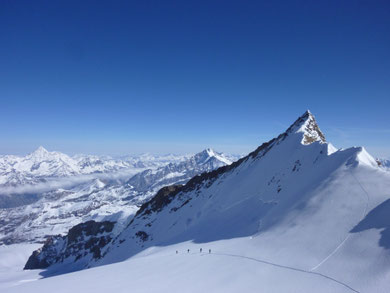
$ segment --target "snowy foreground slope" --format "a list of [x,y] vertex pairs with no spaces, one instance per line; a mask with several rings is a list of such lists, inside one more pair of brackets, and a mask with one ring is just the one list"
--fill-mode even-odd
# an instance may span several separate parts
[[16,244],[14,245],[0,245],[0,292],[3,292],[3,289],[15,286],[22,283],[36,280],[36,279],[40,278],[39,274],[40,270],[28,271],[23,271],[23,266],[24,268],[26,258],[31,254],[33,250],[38,248],[40,244]]
[[120,292],[311,292],[390,292],[390,174],[378,167],[376,162],[362,147],[337,150],[326,141],[310,112],[306,112],[287,131],[237,162],[193,178],[185,186],[175,186],[163,193],[159,193],[140,208],[131,222],[116,238],[102,248],[101,257],[95,258],[90,255],[71,256],[41,272],[43,277],[89,267],[89,269],[5,288],[3,292],[105,292],[109,291]]

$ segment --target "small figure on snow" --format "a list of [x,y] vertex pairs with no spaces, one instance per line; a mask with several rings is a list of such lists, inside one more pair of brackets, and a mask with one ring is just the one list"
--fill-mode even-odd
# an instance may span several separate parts
[[178,254],[178,251],[176,249],[176,254]]
[[190,250],[190,249],[187,250],[189,254]]
[[211,253],[211,249],[209,249],[209,255]]
[[200,248],[200,253],[202,253],[202,248]]

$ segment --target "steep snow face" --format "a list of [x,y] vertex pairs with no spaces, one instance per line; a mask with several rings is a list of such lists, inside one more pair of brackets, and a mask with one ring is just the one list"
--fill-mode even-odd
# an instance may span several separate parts
[[148,247],[166,248],[183,243],[189,248],[210,246],[219,254],[258,260],[308,274],[316,274],[335,281],[343,287],[340,292],[379,292],[385,288],[389,289],[390,263],[383,255],[389,253],[385,246],[379,228],[355,229],[371,210],[389,198],[390,179],[389,174],[378,169],[372,158],[362,147],[336,151],[325,141],[311,113],[307,111],[283,134],[259,147],[256,151],[235,163],[212,172],[192,178],[186,185],[158,195],[142,206],[128,226],[105,250],[102,258],[88,265],[95,266],[123,261],[143,252]]
[[[264,229],[269,228],[285,214],[286,210],[300,200],[309,189],[318,187],[326,178],[358,153],[358,149],[336,152],[325,142],[313,116],[310,112],[306,112],[284,133],[269,142],[264,144],[248,156],[231,165],[210,173],[198,176],[189,181],[183,188],[177,190],[172,194],[160,198],[156,197],[149,202],[143,205],[127,229],[119,236],[118,241],[126,241],[133,238],[138,240],[130,241],[131,249],[124,245],[125,252],[117,248],[109,249],[103,263],[113,261],[118,257],[124,259],[137,252],[147,245],[171,243],[191,240],[197,242],[206,242],[253,235]],[[145,232],[143,239],[137,238],[137,232]],[[243,217],[248,219],[236,221]],[[271,217],[267,215],[277,213]]]
[[[185,160],[163,166],[156,169],[151,169],[135,174],[127,173],[131,178],[127,180],[111,180],[100,178],[91,179],[86,182],[81,182],[68,188],[57,188],[52,191],[43,193],[31,204],[9,208],[0,209],[0,243],[43,242],[49,235],[65,234],[72,227],[84,221],[92,220],[99,221],[113,221],[117,223],[114,232],[121,229],[123,225],[127,223],[127,218],[135,213],[142,204],[149,199],[163,186],[171,184],[184,184],[192,177],[203,172],[209,171],[231,162],[224,155],[208,149]],[[19,196],[13,195],[14,200]],[[46,153],[42,149],[40,152]]]

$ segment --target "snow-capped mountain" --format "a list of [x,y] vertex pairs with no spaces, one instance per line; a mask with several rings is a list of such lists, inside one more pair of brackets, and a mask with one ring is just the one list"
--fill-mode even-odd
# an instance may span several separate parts
[[8,155],[0,157],[0,186],[18,186],[26,184],[34,184],[46,181],[51,178],[61,178],[84,174],[88,174],[98,172],[109,172],[116,171],[123,168],[129,168],[133,166],[122,161],[102,160],[95,160],[94,164],[88,164],[88,161],[92,161],[90,157],[86,156],[77,160],[72,158],[65,154],[58,152],[50,152],[41,146],[38,149],[24,157],[12,156]]
[[205,172],[213,170],[225,165],[230,165],[232,162],[224,154],[215,152],[213,149],[208,148],[185,161],[178,163],[171,163],[164,167],[153,170],[151,169],[146,170],[132,177],[132,178],[126,182],[136,189],[144,192],[155,193],[163,186],[169,185],[174,183],[179,184],[184,183],[196,175]]
[[179,163],[183,161],[188,159],[193,156],[193,154],[181,155],[173,154],[159,155],[147,153],[136,155],[128,155],[117,158],[124,161],[131,162],[135,167],[142,168],[156,168],[164,166],[170,163]]
[[66,155],[58,152],[49,152],[42,147],[40,147],[30,154],[24,157],[20,157],[9,155],[0,157],[0,184],[3,186],[13,186],[23,184],[32,184],[44,181],[46,177],[61,177],[79,174],[80,171],[76,162]]
[[[308,110],[281,135],[262,145],[247,156],[233,163],[194,177],[184,185],[175,185],[163,188],[149,201],[144,203],[121,233],[111,241],[95,242],[107,232],[83,233],[83,229],[90,230],[96,223],[86,227],[78,227],[84,237],[76,239],[65,237],[48,243],[32,255],[25,268],[50,267],[43,275],[111,264],[106,266],[78,273],[78,282],[87,284],[96,275],[103,275],[107,278],[96,278],[95,292],[104,292],[109,276],[116,278],[111,272],[126,271],[126,277],[116,279],[119,288],[136,288],[136,292],[148,292],[152,290],[180,292],[186,289],[190,292],[199,292],[203,287],[195,283],[205,283],[210,292],[234,292],[239,288],[246,292],[258,292],[259,288],[267,288],[267,292],[389,292],[390,265],[389,254],[390,174],[379,168],[376,161],[361,147],[338,150],[326,141],[312,114]],[[56,281],[67,280],[67,275],[51,281],[39,281],[32,285],[44,292],[49,292]],[[173,282],[157,282],[165,277]]]
[[[92,178],[87,181],[82,181],[67,188],[57,188],[33,198],[35,202],[10,208],[0,209],[0,243],[42,242],[50,235],[64,234],[72,227],[82,222],[91,220],[100,221],[108,220],[117,222],[114,232],[118,230],[123,223],[128,217],[136,212],[140,205],[146,201],[165,185],[186,183],[193,176],[231,163],[224,155],[207,149],[200,153],[189,157],[184,161],[177,159],[178,163],[173,163],[153,169],[148,169],[133,176],[128,175],[127,180],[115,180],[107,178]],[[83,164],[76,165],[88,168],[94,165],[94,171],[100,163],[87,165]],[[93,157],[84,157],[77,162],[86,162],[86,158],[93,163]],[[40,150],[43,158],[49,157],[45,151]],[[19,195],[11,195],[13,199],[21,197]],[[37,162],[43,161],[37,155]],[[148,160],[152,165],[152,158]]]

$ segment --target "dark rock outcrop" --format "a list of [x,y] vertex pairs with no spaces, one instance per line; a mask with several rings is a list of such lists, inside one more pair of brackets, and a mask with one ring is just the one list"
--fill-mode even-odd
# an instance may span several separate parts
[[60,235],[50,236],[46,241],[43,246],[39,249],[34,251],[30,257],[25,265],[24,269],[43,269],[58,261],[57,248],[61,248],[61,244],[65,244],[64,243],[65,238]]
[[101,249],[107,245],[112,239],[111,233],[113,230],[115,222],[106,221],[102,222],[89,221],[77,225],[71,228],[66,236],[57,235],[49,237],[42,247],[32,253],[23,269],[44,269],[54,264],[62,262],[66,259],[76,261],[83,257],[90,255],[90,258],[97,259],[101,257]]

